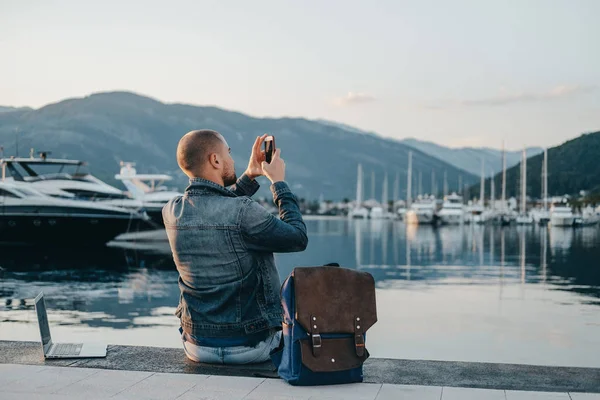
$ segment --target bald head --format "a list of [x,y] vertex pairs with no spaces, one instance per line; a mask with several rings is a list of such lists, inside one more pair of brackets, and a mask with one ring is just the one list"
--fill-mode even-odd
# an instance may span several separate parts
[[232,179],[235,184],[235,175],[233,161],[229,153],[230,151],[228,144],[221,134],[213,130],[195,130],[184,135],[179,142],[177,149],[177,161],[179,166],[189,178],[198,177],[215,181],[219,181],[219,177],[227,184]]
[[224,145],[224,140],[218,132],[211,130],[197,130],[189,132],[183,136],[179,142],[177,150],[177,161],[179,166],[186,174],[191,173],[200,173],[206,164],[209,163],[210,154],[215,153],[219,153]]

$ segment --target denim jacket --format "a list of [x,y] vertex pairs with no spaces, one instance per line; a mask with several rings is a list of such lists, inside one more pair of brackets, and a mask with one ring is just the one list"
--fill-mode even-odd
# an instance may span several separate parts
[[282,317],[279,275],[274,261],[273,252],[293,252],[305,250],[308,241],[305,224],[302,219],[297,200],[285,182],[277,182],[271,186],[275,204],[279,207],[280,220],[250,198],[259,188],[259,184],[242,174],[232,191],[213,182],[199,178],[192,178],[183,195],[175,197],[164,206],[162,214],[174,260],[179,273],[180,302],[176,312],[184,332],[192,337],[215,338],[242,337],[273,328],[280,329]]

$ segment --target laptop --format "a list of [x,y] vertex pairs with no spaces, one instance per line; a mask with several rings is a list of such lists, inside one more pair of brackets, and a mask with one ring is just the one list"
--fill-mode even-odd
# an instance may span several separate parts
[[35,298],[35,307],[42,341],[42,345],[45,358],[78,358],[101,357],[106,357],[106,344],[63,343],[53,343],[51,337],[43,292]]

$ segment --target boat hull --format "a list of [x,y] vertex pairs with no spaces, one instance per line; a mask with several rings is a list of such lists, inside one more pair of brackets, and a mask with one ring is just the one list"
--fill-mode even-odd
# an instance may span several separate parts
[[56,245],[99,246],[103,245],[122,233],[145,229],[148,222],[138,217],[133,218],[113,217],[100,217],[96,218],[69,216],[58,216],[4,215],[0,214],[0,242],[7,243],[50,244]]
[[441,223],[441,224],[448,225],[459,225],[459,224],[463,223],[463,215],[461,214],[452,214],[440,213],[439,215],[439,219]]
[[550,223],[552,226],[559,227],[569,227],[573,226],[575,217],[571,216],[551,216]]
[[433,224],[437,223],[435,214],[431,213],[418,213],[409,211],[405,214],[404,219],[407,224]]

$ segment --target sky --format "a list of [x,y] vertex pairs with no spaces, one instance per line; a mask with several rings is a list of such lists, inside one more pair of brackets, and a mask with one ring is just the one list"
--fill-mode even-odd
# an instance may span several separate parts
[[413,137],[452,147],[485,146],[517,149],[527,146],[553,146],[588,131],[600,131],[600,0],[515,0],[493,1],[468,0],[288,1],[176,1],[112,1],[0,0],[0,105],[38,107],[72,97],[82,97],[95,92],[128,90],[166,102],[213,105],[259,117],[293,116],[336,121],[393,138]]

